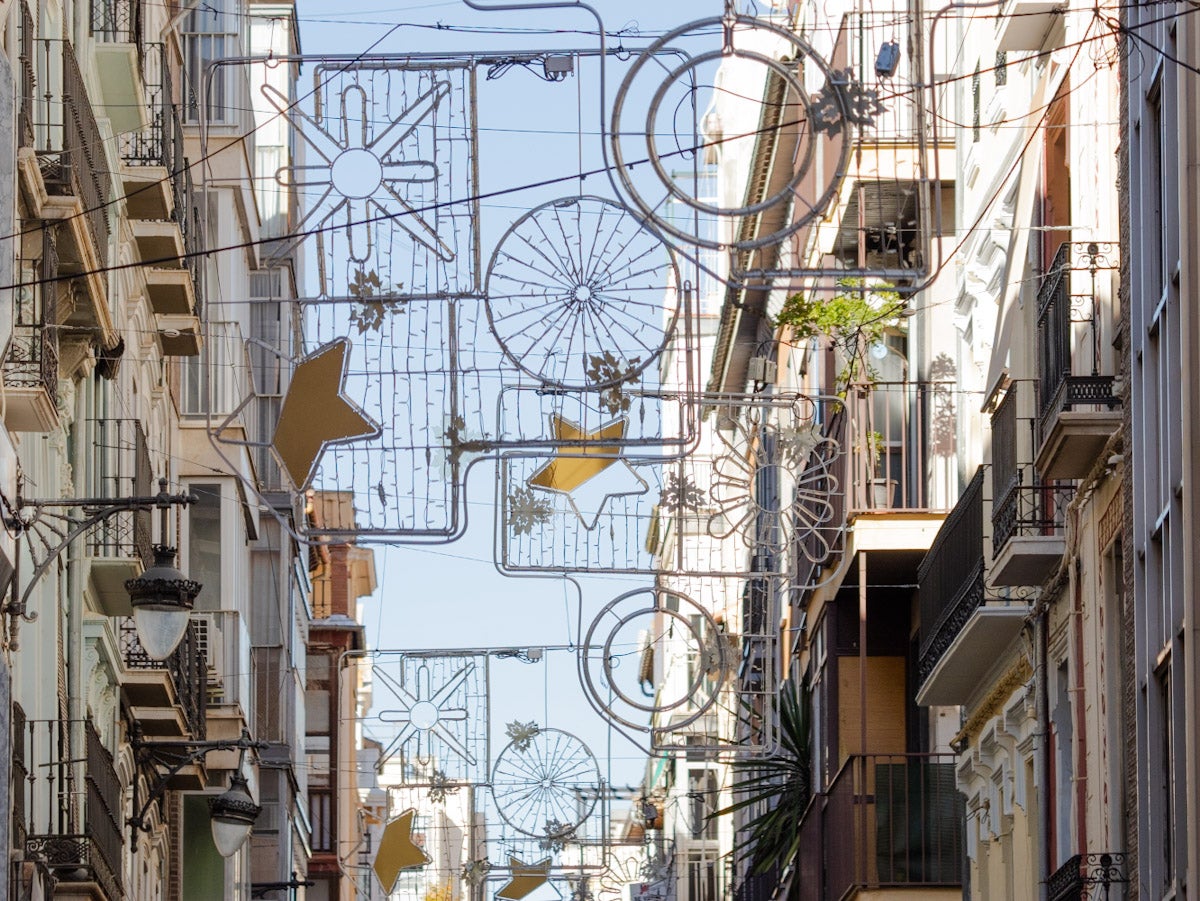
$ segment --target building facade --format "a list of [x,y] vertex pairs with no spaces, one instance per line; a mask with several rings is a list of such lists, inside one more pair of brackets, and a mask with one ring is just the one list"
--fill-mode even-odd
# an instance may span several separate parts
[[[4,425],[0,461],[6,532],[2,541],[6,590],[3,695],[12,704],[9,809],[2,828],[12,864],[0,898],[160,899],[282,897],[304,890],[313,853],[304,683],[316,599],[309,555],[286,526],[305,515],[268,452],[242,443],[213,441],[213,422],[261,443],[278,411],[300,335],[297,304],[303,261],[269,250],[296,220],[297,199],[273,177],[293,156],[287,132],[250,87],[249,72],[293,97],[298,68],[249,61],[236,71],[207,68],[214,59],[286,57],[300,50],[294,4],[231,1],[194,8],[183,4],[19,2],[0,9],[0,104],[6,105],[0,156],[0,195]],[[158,575],[165,564],[201,584],[178,645],[161,660],[146,649],[125,583]],[[226,857],[215,843],[209,801],[243,785],[259,812],[252,839]],[[247,353],[246,338],[258,338],[282,354]],[[247,484],[273,504],[262,509]]]

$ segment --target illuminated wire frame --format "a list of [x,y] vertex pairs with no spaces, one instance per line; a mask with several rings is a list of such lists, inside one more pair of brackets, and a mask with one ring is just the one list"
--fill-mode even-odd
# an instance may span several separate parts
[[[818,53],[789,28],[748,15],[705,18],[681,26],[660,37],[629,69],[614,98],[609,137],[613,166],[611,176],[616,189],[675,243],[691,253],[696,246],[744,251],[776,245],[823,213],[836,194],[849,157],[849,119],[843,93],[830,87],[839,79]],[[675,172],[681,163],[720,151],[725,143],[742,140],[771,142],[778,157],[795,161],[785,183],[758,201],[730,206],[689,194]],[[699,136],[678,127],[679,110],[694,107],[704,71],[733,58],[765,68],[767,89],[762,100],[739,98],[739,103],[757,107],[761,115],[747,118],[756,123],[746,134],[724,134],[722,125],[710,118]],[[719,47],[690,56],[663,75],[655,63],[662,48],[674,46],[685,40],[715,32],[722,37]],[[679,201],[706,217],[714,217],[727,225],[721,238],[696,231],[686,219],[666,215],[670,201]],[[651,192],[631,174],[631,167],[646,158],[658,179],[657,192]],[[745,229],[748,221],[757,217],[771,225],[755,235]],[[662,145],[662,135],[674,135],[668,145]]]
[[412,782],[442,788],[443,793],[454,784],[486,782],[489,764],[488,700],[489,658],[486,654],[443,655],[381,651],[368,654],[364,663],[371,669],[375,712],[368,727],[372,735],[384,745],[376,767],[389,770],[399,783]]
[[559,851],[571,840],[574,832],[589,816],[600,795],[601,777],[595,757],[583,742],[573,735],[556,729],[540,729],[535,735],[511,742],[499,755],[492,771],[491,790],[501,817],[512,827],[525,835],[537,837],[545,843],[548,850]]
[[580,678],[595,709],[615,724],[634,732],[649,733],[652,750],[753,757],[773,752],[778,738],[775,703],[778,640],[777,579],[765,573],[752,579],[709,579],[674,577],[669,585],[629,591],[606,605],[589,625],[578,656]]
[[839,399],[799,395],[752,396],[704,395],[690,400],[696,410],[709,412],[692,451],[683,457],[651,456],[611,446],[616,427],[588,432],[589,442],[536,454],[523,451],[502,454],[495,554],[505,572],[686,573],[729,577],[761,570],[758,558],[767,552],[782,561],[793,556],[810,564],[799,577],[808,588],[821,583],[840,549],[845,526],[846,455],[834,427],[843,404]]
[[304,145],[303,163],[283,167],[276,173],[279,194],[299,190],[309,199],[289,237],[272,247],[272,258],[286,258],[303,241],[315,250],[320,296],[357,298],[355,322],[360,331],[372,330],[391,305],[408,295],[477,296],[479,285],[478,202],[477,168],[471,165],[477,141],[474,67],[467,60],[426,62],[400,58],[354,62],[333,58],[305,57],[306,66],[312,74],[311,88],[297,104],[265,78],[261,93],[290,126],[291,140]]
[[[481,153],[477,116],[479,103],[504,100],[499,75],[513,66],[544,68],[546,54],[522,50],[499,58],[494,54],[326,57],[220,61],[212,84],[245,93],[240,109],[257,93],[277,114],[255,132],[259,156],[281,161],[273,176],[254,185],[265,207],[263,266],[252,281],[251,316],[231,313],[227,323],[207,317],[201,367],[184,367],[186,415],[207,415],[216,452],[271,509],[263,476],[276,466],[271,449],[284,373],[315,349],[339,343],[347,348],[342,396],[379,430],[327,448],[304,477],[313,489],[345,492],[350,500],[347,521],[325,524],[299,515],[279,521],[300,540],[446,542],[466,531],[465,482],[471,463],[512,448],[554,448],[567,444],[553,424],[563,417],[591,429],[599,417],[627,416],[630,426],[617,445],[656,448],[686,442],[694,412],[661,392],[660,363],[665,351],[679,352],[690,379],[696,343],[686,284],[663,240],[613,199],[574,196],[547,203],[517,217],[490,259],[491,302],[484,293],[478,172]],[[289,291],[288,264],[302,258],[315,273],[315,290]],[[288,95],[284,71],[300,64],[313,78],[294,101]],[[571,52],[576,64],[600,65],[606,57],[593,49]],[[539,308],[549,296],[561,304],[538,329]],[[276,312],[291,302],[300,311],[301,329]],[[297,191],[309,201],[295,209]]]

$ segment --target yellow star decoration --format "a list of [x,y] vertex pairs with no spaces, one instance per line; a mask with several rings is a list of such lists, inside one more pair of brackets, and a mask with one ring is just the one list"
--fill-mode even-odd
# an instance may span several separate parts
[[314,477],[319,459],[328,445],[379,436],[381,429],[343,394],[349,341],[341,338],[322,346],[296,365],[272,440],[272,445],[297,489],[302,491]]
[[555,457],[528,479],[531,486],[568,494],[618,461],[619,447],[599,444],[595,442],[618,440],[624,437],[627,421],[620,419],[603,426],[595,432],[586,432],[578,425],[556,414],[550,418],[556,439],[560,441],[579,441],[579,445],[563,445],[556,450]]
[[402,870],[423,866],[431,862],[427,854],[413,842],[411,833],[416,810],[409,809],[387,823],[382,832],[378,850],[372,867],[381,885],[387,894],[391,893]]
[[519,901],[529,895],[548,881],[552,858],[548,857],[535,864],[526,864],[517,857],[510,855],[509,859],[511,872],[509,882],[495,893],[495,898],[507,901]]

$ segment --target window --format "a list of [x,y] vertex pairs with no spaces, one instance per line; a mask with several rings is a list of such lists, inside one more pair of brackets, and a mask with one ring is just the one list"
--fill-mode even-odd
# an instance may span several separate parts
[[995,67],[994,71],[995,79],[995,86],[1000,87],[1007,85],[1007,51],[999,50],[996,54]]
[[717,837],[717,819],[711,816],[717,809],[718,787],[716,771],[710,769],[689,769],[688,782],[688,792],[691,823],[691,834],[693,838],[716,841]]
[[693,852],[688,852],[687,863],[687,901],[717,901],[716,878],[716,872],[717,866],[715,861],[707,859],[703,852]]
[[211,611],[222,609],[222,597],[221,584],[222,578],[221,555],[222,525],[221,509],[222,501],[222,486],[219,482],[189,485],[190,492],[197,496],[198,500],[188,508],[188,576],[204,585],[196,601],[196,609]]
[[240,55],[238,44],[238,12],[236,0],[210,0],[187,14],[182,30],[185,69],[184,110],[185,121],[194,123],[200,121],[201,99],[207,87],[207,101],[205,116],[207,123],[224,124],[235,122],[237,109],[232,101],[232,85],[234,66],[217,66],[212,69],[210,78],[205,78],[209,65],[220,60]]
[[1169,654],[1157,674],[1157,687],[1159,706],[1157,737],[1159,761],[1159,773],[1158,784],[1153,786],[1160,802],[1152,806],[1160,811],[1161,819],[1157,827],[1161,833],[1162,839],[1161,847],[1163,872],[1160,888],[1166,892],[1174,885],[1176,864],[1175,833],[1176,829],[1175,774],[1176,759],[1173,726],[1173,690],[1170,668],[1171,660]]

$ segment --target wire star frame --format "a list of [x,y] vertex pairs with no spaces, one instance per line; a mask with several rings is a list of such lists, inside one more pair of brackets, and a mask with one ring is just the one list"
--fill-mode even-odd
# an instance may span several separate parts
[[[601,432],[593,433],[590,445],[553,449],[537,454],[513,451],[502,456],[496,527],[496,562],[509,573],[678,573],[722,577],[754,573],[767,553],[781,565],[793,565],[813,587],[822,582],[840,550],[845,526],[845,492],[850,475],[840,433],[834,429],[843,403],[839,398],[793,394],[755,397],[708,395],[696,404],[709,410],[700,441],[691,454],[653,457],[611,446]],[[553,480],[545,477],[550,466],[556,467]]]

